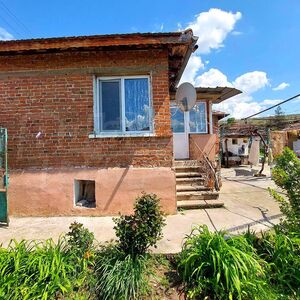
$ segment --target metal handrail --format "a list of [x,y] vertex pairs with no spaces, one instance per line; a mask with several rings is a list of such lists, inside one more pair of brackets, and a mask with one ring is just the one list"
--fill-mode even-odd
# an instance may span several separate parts
[[[208,166],[210,171],[211,171],[211,175],[213,176],[214,180],[214,186],[217,191],[221,190],[220,189],[219,181],[215,170],[211,162],[207,156],[202,150],[196,143],[193,139],[191,139],[194,144],[199,151],[200,151],[204,160]],[[200,159],[199,160],[200,162]]]

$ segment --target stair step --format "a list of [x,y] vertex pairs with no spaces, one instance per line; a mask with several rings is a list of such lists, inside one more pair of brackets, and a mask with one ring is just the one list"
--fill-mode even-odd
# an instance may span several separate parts
[[196,173],[201,174],[200,170],[198,166],[181,166],[179,167],[175,167],[175,170],[176,174],[179,173]]
[[176,178],[192,177],[197,177],[201,176],[201,173],[197,172],[176,172]]
[[206,180],[202,177],[179,177],[181,178],[176,178],[176,184],[197,184],[202,183]]
[[224,205],[225,204],[221,201],[217,200],[208,200],[210,201],[202,200],[183,200],[177,202],[177,208],[189,209],[204,208],[212,208],[223,207]]
[[175,160],[174,163],[174,167],[196,167],[200,165],[200,163],[196,160]]
[[177,201],[186,200],[206,200],[210,201],[211,200],[215,200],[219,198],[219,194],[218,192],[206,191],[198,192],[200,191],[178,191],[176,195],[177,197]]
[[178,185],[176,186],[176,190],[177,192],[190,191],[207,191],[210,189],[202,185]]

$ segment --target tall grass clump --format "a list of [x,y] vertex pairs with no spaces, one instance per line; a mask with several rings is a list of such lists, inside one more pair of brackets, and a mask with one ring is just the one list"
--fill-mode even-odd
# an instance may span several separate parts
[[82,257],[79,257],[69,249],[68,245],[65,239],[61,238],[58,243],[54,243],[51,239],[44,242],[11,241],[7,249],[1,248],[0,251],[0,299],[11,300],[28,299],[32,300],[39,299],[52,299],[57,296],[66,294],[71,291],[78,289],[84,285],[86,277],[88,273],[88,261]]
[[281,232],[273,232],[262,233],[260,238],[253,234],[245,234],[248,239],[256,249],[259,256],[267,262],[266,267],[266,271],[267,277],[271,286],[276,287],[277,290],[283,293],[300,297],[300,239],[298,235],[291,233],[287,235]]
[[97,281],[96,288],[99,299],[125,300],[140,299],[146,295],[150,289],[150,278],[152,274],[151,267],[151,260],[148,251],[149,247],[155,246],[157,241],[162,237],[162,228],[164,224],[164,220],[162,212],[160,211],[159,200],[156,195],[150,194],[145,194],[137,198],[134,208],[134,214],[127,216],[122,216],[114,219],[116,235],[118,239],[115,244],[111,244],[102,247],[96,256],[95,269]]
[[254,249],[243,236],[233,237],[226,236],[225,232],[219,232],[213,233],[209,231],[207,226],[201,226],[194,229],[191,234],[185,240],[181,254],[179,255],[178,268],[179,274],[183,281],[187,297],[191,299],[206,299],[205,296],[209,299],[259,299],[264,293],[264,280],[265,274],[261,265],[262,261],[259,258]]
[[140,299],[150,292],[149,278],[152,274],[151,269],[151,261],[148,256],[142,255],[133,256],[124,254],[116,245],[111,245],[103,248],[101,254],[96,257],[96,271],[98,275],[96,289],[98,291],[99,299],[108,300],[116,300]]

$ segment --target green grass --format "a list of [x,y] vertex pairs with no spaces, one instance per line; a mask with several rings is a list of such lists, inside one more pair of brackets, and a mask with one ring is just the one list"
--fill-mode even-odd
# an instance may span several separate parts
[[185,285],[185,289],[189,298],[193,299],[198,297],[202,299],[209,296],[209,299],[263,299],[265,282],[264,280],[265,276],[261,261],[257,255],[253,247],[248,243],[247,239],[241,236],[237,237],[227,237],[224,232],[211,233],[206,226],[200,226],[192,231],[191,235],[186,238],[181,254],[179,255],[178,270],[181,277]]
[[140,299],[149,293],[150,288],[151,264],[151,260],[149,255],[139,255],[135,256],[127,255],[118,249],[115,245],[104,247],[103,250],[96,254],[95,269],[95,274],[97,283],[96,286],[96,292],[100,299],[105,300],[115,300]]
[[53,299],[59,295],[64,295],[83,286],[88,274],[88,262],[85,258],[77,256],[69,250],[68,246],[64,239],[60,239],[57,244],[50,240],[43,242],[32,242],[22,241],[20,242],[12,241],[7,249],[0,248],[0,299],[11,300],[24,300],[28,299],[32,300],[39,299]]
[[291,233],[288,235],[278,232],[271,231],[271,232],[262,233],[261,237],[258,237],[254,234],[247,233],[245,236],[256,249],[259,256],[266,261],[266,269],[267,277],[271,286],[273,286],[279,293],[289,295],[298,298],[300,297],[300,239],[299,234],[295,234]]

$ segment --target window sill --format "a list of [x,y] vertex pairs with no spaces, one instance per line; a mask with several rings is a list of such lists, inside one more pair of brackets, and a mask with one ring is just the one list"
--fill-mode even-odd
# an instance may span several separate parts
[[154,137],[155,135],[154,133],[146,132],[148,133],[144,132],[146,133],[102,133],[94,134],[96,133],[89,134],[89,138],[91,139],[100,138],[118,138],[135,137]]
[[206,135],[209,133],[207,132],[189,132],[189,134],[194,135]]

